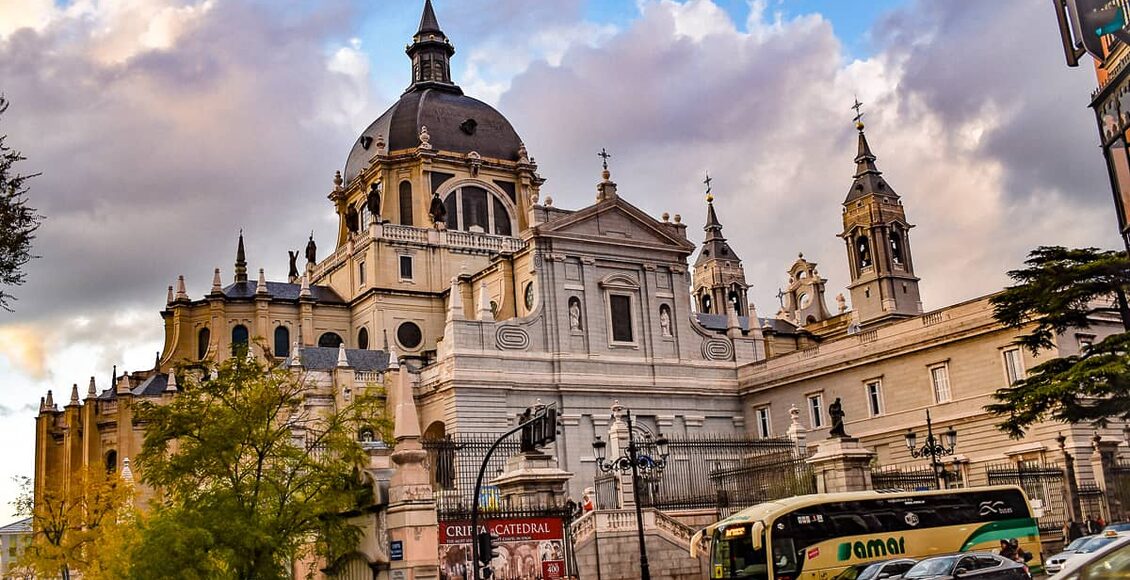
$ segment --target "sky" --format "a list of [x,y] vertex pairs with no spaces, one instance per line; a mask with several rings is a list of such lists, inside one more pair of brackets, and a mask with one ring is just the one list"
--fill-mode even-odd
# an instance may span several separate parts
[[[621,197],[653,214],[680,214],[698,243],[705,214],[702,179],[709,170],[724,233],[743,260],[753,302],[763,316],[774,316],[786,270],[801,251],[827,279],[829,308],[848,281],[840,208],[851,182],[856,142],[850,107],[856,97],[863,102],[868,139],[889,184],[901,195],[912,230],[910,244],[927,311],[1001,289],[1029,249],[1042,245],[1117,247],[1116,220],[1088,100],[1095,81],[1090,67],[1066,68],[1051,6],[1023,0],[434,0],[439,22],[456,47],[452,74],[466,92],[499,108],[513,123],[548,181],[542,189],[559,207],[580,208],[594,202],[601,147],[607,147]],[[42,174],[31,181],[31,203],[45,216],[25,285],[13,289],[15,313],[0,313],[0,523],[17,491],[10,478],[31,473],[37,403],[49,388],[63,405],[73,384],[107,386],[113,365],[127,371],[150,368],[162,341],[165,289],[182,273],[196,298],[208,291],[214,267],[230,282],[237,234],[244,231],[251,270],[265,268],[269,280],[285,278],[287,250],[301,248],[312,229],[320,248],[332,248],[337,220],[326,196],[357,135],[407,87],[411,68],[403,51],[418,23],[423,0],[0,0],[0,89],[12,103],[0,122],[0,133],[27,157],[19,171]]]

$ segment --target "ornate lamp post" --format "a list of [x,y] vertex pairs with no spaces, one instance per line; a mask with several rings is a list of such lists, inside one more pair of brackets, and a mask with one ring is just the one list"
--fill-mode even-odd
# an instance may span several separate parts
[[910,428],[905,435],[906,446],[913,458],[929,457],[940,489],[946,488],[945,467],[938,458],[955,454],[957,431],[951,426],[943,434],[943,439],[938,439],[932,430],[932,423],[929,410],[926,409],[927,436],[921,447],[917,447],[917,436]]
[[[660,433],[653,441],[659,455],[658,459],[642,454],[637,446],[630,410],[623,408],[623,417],[627,424],[628,438],[628,448],[618,457],[606,458],[606,443],[597,435],[593,443],[594,454],[598,468],[605,473],[615,472],[623,473],[630,470],[632,478],[632,487],[636,516],[642,580],[650,580],[650,573],[645,541],[640,492],[640,479],[641,473],[651,481],[657,480],[666,466],[668,454],[668,440]],[[650,448],[652,443],[651,434],[645,434],[645,447]],[[615,420],[618,405],[614,407],[613,420]]]

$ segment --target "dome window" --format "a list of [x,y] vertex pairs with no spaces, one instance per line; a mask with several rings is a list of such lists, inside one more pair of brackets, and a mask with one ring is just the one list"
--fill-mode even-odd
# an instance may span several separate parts
[[447,213],[447,229],[505,236],[513,235],[514,226],[513,215],[504,197],[477,185],[466,185],[447,193],[444,202]]
[[410,350],[418,348],[422,342],[422,331],[418,325],[413,322],[409,321],[403,323],[398,327],[396,336],[398,341],[402,347]]
[[477,128],[478,122],[472,118],[468,118],[459,125],[460,130],[467,135],[471,136],[475,134]]

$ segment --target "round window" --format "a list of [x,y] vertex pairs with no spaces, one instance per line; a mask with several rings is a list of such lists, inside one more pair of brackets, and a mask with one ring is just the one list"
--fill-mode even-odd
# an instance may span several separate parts
[[525,287],[524,294],[524,301],[527,312],[528,311],[532,310],[534,305],[535,300],[534,289],[534,282],[528,282]]
[[397,328],[397,340],[402,346],[408,349],[414,349],[421,345],[422,339],[422,332],[419,326],[412,322],[404,322]]

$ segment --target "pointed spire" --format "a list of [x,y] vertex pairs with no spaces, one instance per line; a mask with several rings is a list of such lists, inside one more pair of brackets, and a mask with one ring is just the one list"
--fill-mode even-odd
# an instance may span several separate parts
[[173,287],[172,285],[168,286],[167,300],[167,304],[171,304],[174,300],[174,296]]
[[167,384],[165,390],[165,392],[169,393],[178,391],[178,386],[176,380],[175,369],[170,369],[168,376]]
[[343,341],[339,346],[338,351],[336,366],[340,368],[347,368],[350,366],[348,360],[345,345]]
[[80,399],[76,382],[72,387],[71,398],[70,396],[69,406],[75,406],[80,405]]
[[457,320],[464,318],[464,313],[462,304],[461,287],[458,276],[453,276],[451,282],[447,318],[448,321]]
[[89,398],[93,398],[97,396],[97,390],[95,377],[91,375],[88,387],[87,396]]
[[160,351],[157,351],[155,355],[155,359],[154,370],[159,370],[161,357],[160,355]]
[[426,0],[421,17],[419,29],[413,36],[413,42],[407,47],[406,52],[413,64],[413,74],[412,83],[408,91],[430,88],[462,94],[462,90],[452,82],[450,74],[450,59],[455,50],[447,37],[441,30],[430,0]]
[[264,269],[260,268],[259,271],[259,276],[256,289],[256,294],[264,295],[268,294],[268,290],[267,285],[265,278],[265,274]]
[[40,412],[41,413],[47,410],[45,397],[41,397],[40,400],[39,410]]
[[867,141],[863,128],[862,122],[857,124],[858,134],[858,140],[857,153],[855,160],[857,167],[854,177],[858,178],[866,174],[882,175],[875,163],[876,157],[872,152]]
[[112,375],[110,383],[110,388],[112,389],[117,382],[117,380],[116,365],[113,365],[112,370]]
[[222,285],[220,273],[220,269],[215,267],[211,291],[212,294],[218,294],[222,293]]
[[123,372],[116,385],[116,389],[119,394],[125,393],[129,393],[131,390],[131,383],[129,379],[129,372]]
[[48,390],[44,404],[46,409],[54,410],[55,406],[52,390]]
[[870,147],[864,132],[865,125],[862,121],[863,113],[859,110],[862,105],[857,99],[852,108],[856,110],[855,127],[858,133],[857,142],[857,154],[854,160],[857,166],[853,178],[853,182],[844,203],[847,204],[867,195],[880,194],[887,197],[898,198],[898,196],[881,177],[882,173],[876,166],[876,157]]
[[299,297],[302,298],[311,298],[312,296],[309,280],[309,274],[307,273],[302,276]]
[[418,30],[416,34],[420,35],[424,33],[442,33],[437,20],[432,4],[431,0],[426,0]]
[[237,248],[235,266],[235,283],[248,282],[247,270],[247,266],[242,229],[240,229]]
[[179,275],[177,281],[175,298],[178,300],[187,300],[188,296],[186,290],[185,280],[183,275]]

